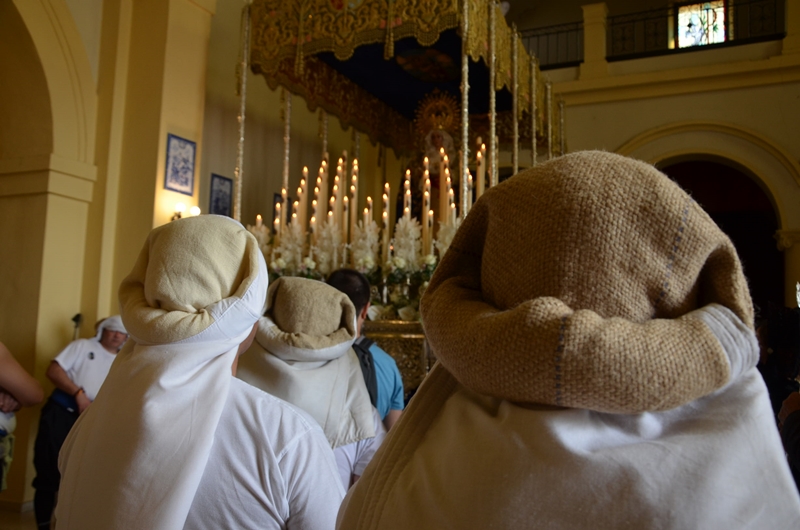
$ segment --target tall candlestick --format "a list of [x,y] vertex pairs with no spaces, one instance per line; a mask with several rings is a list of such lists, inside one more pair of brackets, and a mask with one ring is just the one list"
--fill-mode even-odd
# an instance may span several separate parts
[[283,210],[281,211],[288,212],[281,216],[280,220],[281,226],[281,232],[286,224],[286,216],[289,215],[290,210],[290,206],[288,203],[287,194],[287,190],[285,187],[281,189],[281,203]]
[[357,220],[356,209],[358,202],[358,183],[359,179],[358,177],[359,171],[357,158],[353,158],[352,163],[351,185],[350,189],[351,193],[352,208],[351,219],[351,238],[355,231],[355,227]]
[[[349,223],[345,221],[348,217],[348,213],[350,208],[350,201],[348,197],[344,196],[342,201],[343,205],[343,222],[341,223],[342,235],[342,242],[346,244],[348,241],[348,231]],[[350,233],[350,238],[354,237],[352,230]],[[352,207],[355,208],[355,205]]]
[[312,217],[318,218],[319,217],[318,206],[318,202],[316,199],[312,200],[312,206],[311,210],[312,214]]
[[467,186],[468,196],[467,194],[466,208],[466,212],[468,213],[473,203],[473,184],[474,186],[473,178],[471,173],[468,168],[467,173],[467,180],[468,178]]
[[433,226],[434,218],[434,210],[428,210],[426,222],[428,226],[428,233],[429,233],[426,250],[426,254],[433,254],[432,237]]
[[300,211],[299,213],[300,221],[303,233],[305,233],[307,228],[308,212],[308,200],[307,196],[308,178],[308,168],[304,166],[300,183],[298,198],[300,202]]
[[449,178],[449,169],[445,168],[442,174],[440,174],[439,187],[439,221],[441,226],[448,224],[449,212],[448,205],[448,196],[447,181]]
[[326,212],[324,211],[328,201],[328,176],[327,161],[323,160],[319,171],[319,175],[317,181],[317,185],[320,191],[318,200],[320,209],[317,215],[317,219],[318,223],[324,220]]
[[441,183],[443,176],[445,165],[445,151],[443,147],[440,148],[439,157],[439,175],[440,183]]
[[478,166],[477,171],[478,171],[476,187],[476,200],[481,197],[485,190],[486,159],[486,145],[481,142],[478,154]]
[[426,179],[426,188],[423,194],[423,210],[424,215],[422,225],[422,236],[423,252],[427,254],[428,244],[428,240],[430,236],[427,215],[429,209],[430,199],[430,194],[428,190],[429,184],[429,179]]
[[383,230],[382,235],[382,256],[381,258],[384,262],[388,260],[389,236],[389,215],[388,208],[385,208],[382,214],[382,226]]
[[405,216],[405,210],[408,210],[410,212],[412,206],[411,203],[411,179],[410,170],[406,170],[405,178],[404,183],[404,218]]
[[275,238],[275,243],[273,247],[277,246],[278,242],[280,238],[281,226],[281,204],[277,203],[275,206],[275,218],[273,222],[273,225],[275,233],[274,240]]

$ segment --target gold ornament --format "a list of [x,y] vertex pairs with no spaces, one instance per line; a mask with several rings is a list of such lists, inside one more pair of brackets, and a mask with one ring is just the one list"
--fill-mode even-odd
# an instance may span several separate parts
[[460,122],[460,114],[458,102],[454,97],[435,88],[431,93],[427,94],[421,101],[416,110],[415,124],[419,133],[419,137],[424,137],[432,130],[437,129],[444,130],[451,134],[455,131]]

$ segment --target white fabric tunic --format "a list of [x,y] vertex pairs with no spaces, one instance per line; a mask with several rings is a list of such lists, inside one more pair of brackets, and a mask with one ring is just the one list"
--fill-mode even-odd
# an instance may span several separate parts
[[370,438],[366,438],[354,443],[344,445],[337,447],[333,450],[342,484],[346,490],[350,487],[353,475],[360,477],[364,472],[367,466],[382,443],[386,435],[386,431],[381,419],[378,411],[373,406],[373,422],[376,435]]
[[209,459],[184,527],[191,530],[234,528],[242,530],[254,529],[332,529],[345,490],[340,485],[333,454],[321,429],[312,418],[297,408],[238,380],[233,380],[215,436]]
[[492,528],[533,528],[567,530],[586,528],[643,530],[650,529],[756,530],[800,528],[800,503],[783,454],[763,381],[754,367],[728,387],[681,407],[666,412],[620,415],[540,405],[523,406],[473,393],[459,384],[440,364],[436,366],[419,390],[412,403],[359,482],[349,492],[340,511],[338,528],[394,530],[433,528],[481,529]]
[[71,343],[54,359],[61,367],[75,384],[83,388],[88,398],[93,401],[107,376],[116,355],[107,351],[96,338],[75,340]]

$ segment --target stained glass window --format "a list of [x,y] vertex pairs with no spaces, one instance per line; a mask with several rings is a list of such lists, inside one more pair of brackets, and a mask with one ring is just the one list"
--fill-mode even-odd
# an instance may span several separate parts
[[726,39],[725,0],[707,2],[685,5],[678,7],[678,47],[680,48],[724,42]]

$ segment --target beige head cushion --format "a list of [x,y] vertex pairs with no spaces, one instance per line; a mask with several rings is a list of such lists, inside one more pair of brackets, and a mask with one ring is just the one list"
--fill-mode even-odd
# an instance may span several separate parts
[[630,412],[670,409],[721,387],[729,378],[729,364],[721,346],[707,326],[689,312],[710,302],[722,303],[752,328],[753,312],[745,278],[732,243],[692,199],[666,176],[647,164],[605,152],[580,152],[559,158],[518,175],[489,190],[473,207],[436,271],[420,305],[424,328],[437,358],[462,384],[481,393],[515,401],[569,406],[609,412]]
[[[234,313],[248,306],[239,302],[259,275],[266,276],[257,242],[242,225],[228,218],[209,215],[175,221],[155,229],[151,232],[130,274],[121,284],[119,294],[122,317],[128,331],[138,344],[164,344],[178,342],[199,334],[226,315],[229,328],[223,331],[233,337],[244,329],[244,320],[234,318]],[[235,306],[235,312],[227,311],[230,306]]]

